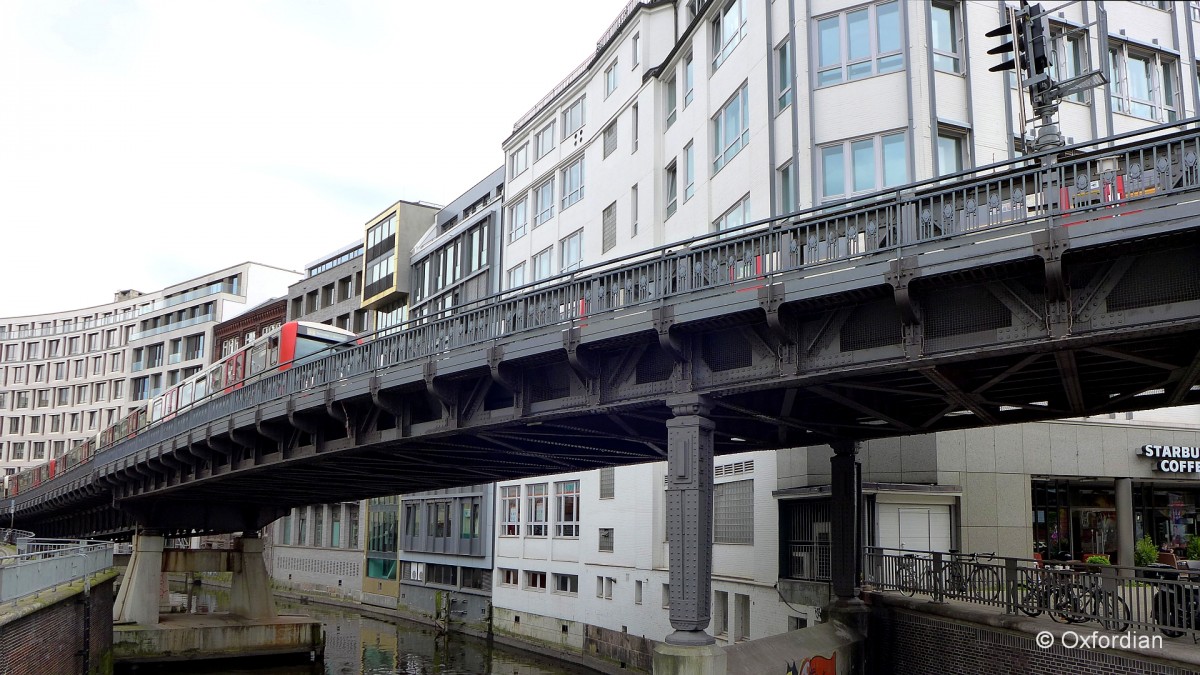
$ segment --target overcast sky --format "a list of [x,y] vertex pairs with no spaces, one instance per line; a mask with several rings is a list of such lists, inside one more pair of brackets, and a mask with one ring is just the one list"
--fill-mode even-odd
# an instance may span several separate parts
[[111,302],[114,290],[129,288],[151,291],[246,260],[295,269],[361,236],[363,223],[400,198],[446,204],[504,162],[500,146],[514,122],[587,56],[628,0],[459,0],[455,2],[296,0],[224,1],[2,0],[0,15],[0,317],[68,310]]

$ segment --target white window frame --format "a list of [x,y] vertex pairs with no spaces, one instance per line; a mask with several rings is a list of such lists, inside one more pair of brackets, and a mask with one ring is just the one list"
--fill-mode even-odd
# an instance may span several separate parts
[[528,537],[546,537],[548,533],[549,505],[548,483],[529,484],[525,486],[527,514],[525,533]]
[[526,264],[524,260],[506,271],[507,288],[511,289],[521,287],[526,283],[525,276]]
[[[937,146],[937,163],[936,170],[939,177],[963,171],[970,167],[969,154],[968,133],[964,130],[951,127],[939,126],[937,132],[936,140]],[[942,164],[942,140],[949,140],[957,144],[957,156],[958,166],[949,171]]]
[[[712,120],[713,151],[712,172],[715,175],[745,148],[749,141],[749,131],[748,108],[749,104],[748,83],[744,83],[724,104]],[[727,142],[728,129],[731,124],[737,124],[739,129],[734,139]],[[730,111],[736,102],[739,116],[736,120],[732,119]]]
[[[1109,62],[1112,72],[1110,104],[1115,112],[1145,120],[1166,122],[1178,119],[1180,88],[1176,73],[1179,69],[1179,60],[1152,50],[1135,46],[1131,48],[1127,43],[1112,41],[1110,45]],[[1130,90],[1129,63],[1131,59],[1149,63],[1148,98],[1136,98]],[[1167,101],[1167,86],[1174,101]],[[1149,114],[1141,114],[1137,110],[1144,110]]]
[[716,71],[730,55],[745,36],[747,31],[746,0],[727,0],[710,24],[712,63],[712,71]]
[[586,122],[585,115],[586,110],[585,107],[586,96],[582,96],[563,111],[562,116],[563,127],[561,139],[565,140],[574,134],[582,128]]
[[695,82],[694,75],[694,59],[693,54],[689,51],[683,62],[683,84],[684,88],[683,105],[685,109],[691,104],[694,98],[694,86]]
[[747,194],[713,221],[713,232],[720,232],[739,227],[751,222],[750,203],[750,195]]
[[795,163],[789,160],[776,171],[779,178],[780,214],[788,214],[796,211],[798,207],[797,194],[798,193],[795,172]]
[[631,62],[632,60],[631,68],[636,68],[640,61],[640,33],[635,33],[631,39]]
[[[534,277],[533,281],[540,281],[554,275],[553,274],[552,264],[553,246],[544,249],[535,254],[531,260],[531,268]],[[542,274],[540,268],[544,265],[546,274]]]
[[691,199],[695,193],[695,149],[693,140],[689,140],[689,142],[685,145],[683,153],[684,174],[683,179],[684,183],[683,196],[683,202],[685,203]]
[[517,241],[525,235],[527,230],[529,213],[529,195],[525,194],[515,200],[513,204],[509,209],[509,242]]
[[665,219],[669,219],[676,211],[678,206],[678,178],[677,163],[674,158],[665,168],[664,175]]
[[556,121],[552,120],[534,136],[535,161],[540,159],[556,147],[555,130]]
[[583,238],[583,229],[581,228],[563,238],[560,242],[560,272],[568,272],[579,268],[582,264]]
[[776,97],[776,113],[781,112],[793,104],[795,91],[794,84],[795,62],[792,56],[792,46],[790,38],[787,38],[775,48],[776,68],[776,89],[778,93]]
[[[533,227],[534,229],[548,221],[554,216],[554,182],[552,177],[535,187],[532,192],[533,196],[533,202],[534,218]],[[543,201],[543,195],[548,197]]]
[[524,173],[528,168],[528,141],[509,154],[509,166],[510,178],[514,178]]
[[[580,480],[572,480],[555,482],[555,537],[564,538],[578,538],[580,530]],[[566,513],[568,505],[574,516],[570,518]]]
[[606,99],[615,92],[618,86],[618,59],[614,59],[604,72],[604,95]]
[[[962,73],[962,30],[960,6],[955,2],[936,1],[930,4],[930,45],[933,55],[932,62],[935,70],[942,72],[957,74]],[[935,46],[937,37],[935,17],[939,11],[947,13],[950,23],[950,39],[953,49],[949,50]]]
[[630,206],[631,216],[631,237],[636,237],[638,233],[639,211],[639,189],[638,184],[634,184],[631,188]]
[[677,118],[677,78],[673,73],[670,78],[664,82],[665,120],[665,129],[669,129],[675,122]]
[[[880,51],[880,34],[890,34],[902,35],[904,18],[899,10],[899,0],[890,1],[856,7],[849,10],[817,17],[812,20],[813,32],[811,39],[814,51],[811,58],[814,88],[832,86],[875,76],[904,70],[903,44],[897,44],[895,49]],[[849,16],[866,10],[869,42],[868,55],[851,59],[849,39]],[[836,19],[838,35],[838,61],[833,63],[821,63],[821,25]],[[897,24],[894,30],[881,31],[879,23],[879,8],[889,6],[895,11]],[[837,78],[824,81],[822,75],[836,72]],[[870,64],[869,71],[853,67]]]
[[500,536],[519,536],[521,531],[521,505],[520,486],[501,486],[501,507],[502,527]]
[[[885,138],[894,140],[899,135],[904,141],[903,149],[906,153],[910,150],[909,141],[905,130],[897,130],[865,137],[857,137],[818,146],[813,158],[816,163],[817,193],[822,201],[835,201],[857,194],[864,194],[905,184],[910,181],[908,174],[909,168],[906,159],[904,163],[905,174],[902,179],[894,182],[887,182],[886,169]],[[853,187],[854,175],[854,145],[867,140],[873,141],[874,147],[873,155],[875,180],[873,186],[856,190]],[[825,189],[825,149],[840,148],[842,157],[843,177],[842,191],[827,193]]]
[[571,162],[561,170],[562,195],[561,202],[561,210],[563,211],[581,200],[584,196],[585,179],[584,168],[584,157],[582,153],[575,161]]

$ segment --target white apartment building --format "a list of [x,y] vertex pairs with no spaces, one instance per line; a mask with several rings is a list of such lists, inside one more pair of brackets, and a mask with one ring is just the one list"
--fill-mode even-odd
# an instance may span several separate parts
[[[984,34],[1002,23],[1002,2],[795,0],[632,1],[600,39],[594,53],[515,124],[503,147],[507,158],[504,287],[510,288],[590,264],[753,221],[1014,158],[1024,151],[1032,127],[1022,128],[1021,97],[1013,73],[987,72],[1004,57],[985,54],[1001,41]],[[1051,69],[1060,81],[1098,69],[1109,75],[1109,84],[1064,99],[1058,118],[1066,141],[1080,142],[1193,116],[1200,110],[1195,49],[1200,13],[1197,2],[1077,2],[1055,11],[1049,20],[1054,46]],[[1107,26],[1107,54],[1102,52],[1101,27]]]
[[300,274],[248,261],[149,293],[127,290],[115,293],[113,303],[76,310],[0,319],[0,468],[8,476],[58,456],[118,420],[133,407],[200,370],[210,362],[213,326],[282,293]]

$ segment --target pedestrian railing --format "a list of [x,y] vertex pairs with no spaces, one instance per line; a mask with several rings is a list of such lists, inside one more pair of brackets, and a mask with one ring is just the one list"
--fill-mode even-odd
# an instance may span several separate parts
[[1022,613],[1033,618],[1044,614],[1056,622],[1067,624],[1093,623],[1110,632],[1159,632],[1168,637],[1188,636],[1200,641],[1200,571],[1157,566],[1143,567],[1091,564],[1075,561],[1060,562],[997,556],[985,553],[923,551],[870,547],[865,551],[864,582],[876,591],[896,591],[909,596],[920,594],[938,602],[953,600],[994,607],[1010,614]]
[[[109,542],[81,540],[41,539],[29,537],[27,531],[15,539],[19,554],[0,557],[0,604],[17,600],[76,581],[111,567],[113,559],[113,545]],[[0,537],[6,532],[0,530]]]

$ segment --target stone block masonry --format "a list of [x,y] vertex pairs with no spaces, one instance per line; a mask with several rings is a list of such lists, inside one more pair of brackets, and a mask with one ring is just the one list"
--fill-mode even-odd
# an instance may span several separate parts
[[113,636],[112,611],[114,597],[113,584],[118,572],[112,570],[93,575],[90,581],[90,591],[85,593],[83,580],[0,606],[0,666],[5,674],[35,673],[41,675],[59,674],[108,675],[113,672],[112,643]]

